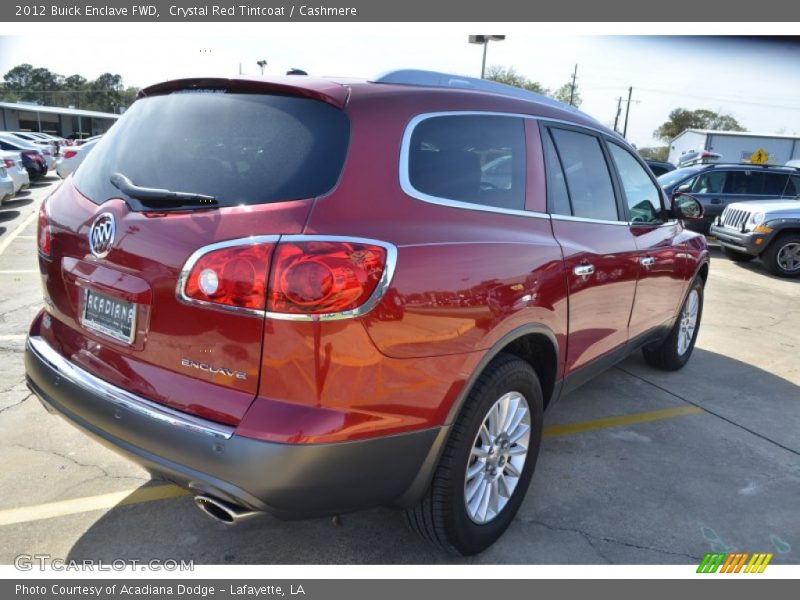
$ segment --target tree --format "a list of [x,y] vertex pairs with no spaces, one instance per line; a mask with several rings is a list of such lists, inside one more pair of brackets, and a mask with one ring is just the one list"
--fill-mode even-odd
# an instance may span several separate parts
[[669,146],[658,146],[656,147],[644,147],[638,149],[639,154],[645,159],[665,161],[668,159],[669,151]]
[[669,142],[687,129],[708,129],[726,131],[746,131],[733,116],[718,113],[704,109],[700,109],[692,111],[678,107],[669,114],[669,120],[656,129],[653,134],[656,138]]
[[486,79],[524,89],[533,92],[541,94],[549,94],[549,90],[537,82],[528,79],[520,74],[512,67],[506,67],[494,65],[487,70]]
[[[572,83],[568,82],[557,89],[553,94],[553,98],[563,103],[570,104],[570,100],[572,89]],[[582,99],[576,83],[574,93],[572,93],[572,105],[577,108],[582,104]]]

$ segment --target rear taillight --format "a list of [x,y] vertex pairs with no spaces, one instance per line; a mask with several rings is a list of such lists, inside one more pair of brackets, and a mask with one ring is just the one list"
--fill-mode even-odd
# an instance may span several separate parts
[[71,158],[77,154],[77,151],[73,150],[67,150],[62,153],[63,158],[67,159]]
[[380,282],[387,263],[387,251],[384,247],[369,243],[345,241],[282,241],[276,249],[270,281],[268,312],[273,313],[308,315],[349,312],[366,303]]
[[46,258],[50,258],[52,250],[52,228],[49,221],[49,216],[47,212],[47,200],[45,200],[40,207],[38,218],[37,239],[39,253]]
[[393,246],[380,242],[333,237],[299,236],[266,236],[216,244],[200,250],[190,258],[183,270],[178,289],[179,298],[187,302],[231,310],[243,310],[280,319],[307,319],[355,316],[372,308],[388,284],[395,262],[396,250]]
[[260,311],[265,309],[269,260],[275,245],[272,241],[250,242],[236,241],[202,250],[188,261],[182,276],[181,292],[184,300],[197,303]]

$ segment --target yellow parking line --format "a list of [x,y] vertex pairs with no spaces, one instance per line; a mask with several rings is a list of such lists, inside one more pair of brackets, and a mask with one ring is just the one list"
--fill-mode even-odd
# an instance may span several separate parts
[[[34,521],[98,510],[106,510],[116,507],[143,503],[188,495],[188,491],[170,484],[165,484],[89,497],[79,498],[32,506],[0,510],[0,526]],[[582,422],[550,426],[544,429],[543,437],[556,437],[601,429],[617,427],[703,413],[703,409],[693,406],[683,406],[668,409],[625,415]]]
[[701,408],[693,406],[681,406],[673,408],[618,416],[576,423],[571,423],[560,425],[555,425],[545,428],[543,432],[543,437],[553,437],[585,432],[595,430],[662,420],[682,416],[705,413]]
[[98,510],[110,509],[115,507],[142,503],[188,495],[188,491],[170,484],[151,486],[94,496],[67,500],[31,506],[8,509],[0,511],[0,526],[34,521]]

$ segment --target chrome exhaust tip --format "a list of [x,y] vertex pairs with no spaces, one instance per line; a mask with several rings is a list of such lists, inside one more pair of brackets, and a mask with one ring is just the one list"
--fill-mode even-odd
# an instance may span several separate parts
[[231,503],[206,495],[199,495],[194,497],[194,501],[199,510],[216,521],[228,526],[232,526],[237,524],[244,520],[260,515],[260,512],[251,510],[242,506]]

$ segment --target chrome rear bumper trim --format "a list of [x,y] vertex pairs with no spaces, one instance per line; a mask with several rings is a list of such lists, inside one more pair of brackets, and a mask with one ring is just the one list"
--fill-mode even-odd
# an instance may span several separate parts
[[27,339],[27,348],[51,368],[55,374],[96,395],[100,395],[111,403],[152,419],[177,427],[222,439],[230,439],[234,432],[234,428],[189,415],[143,398],[107,382],[97,377],[68,361],[47,344],[45,340],[37,335]]

